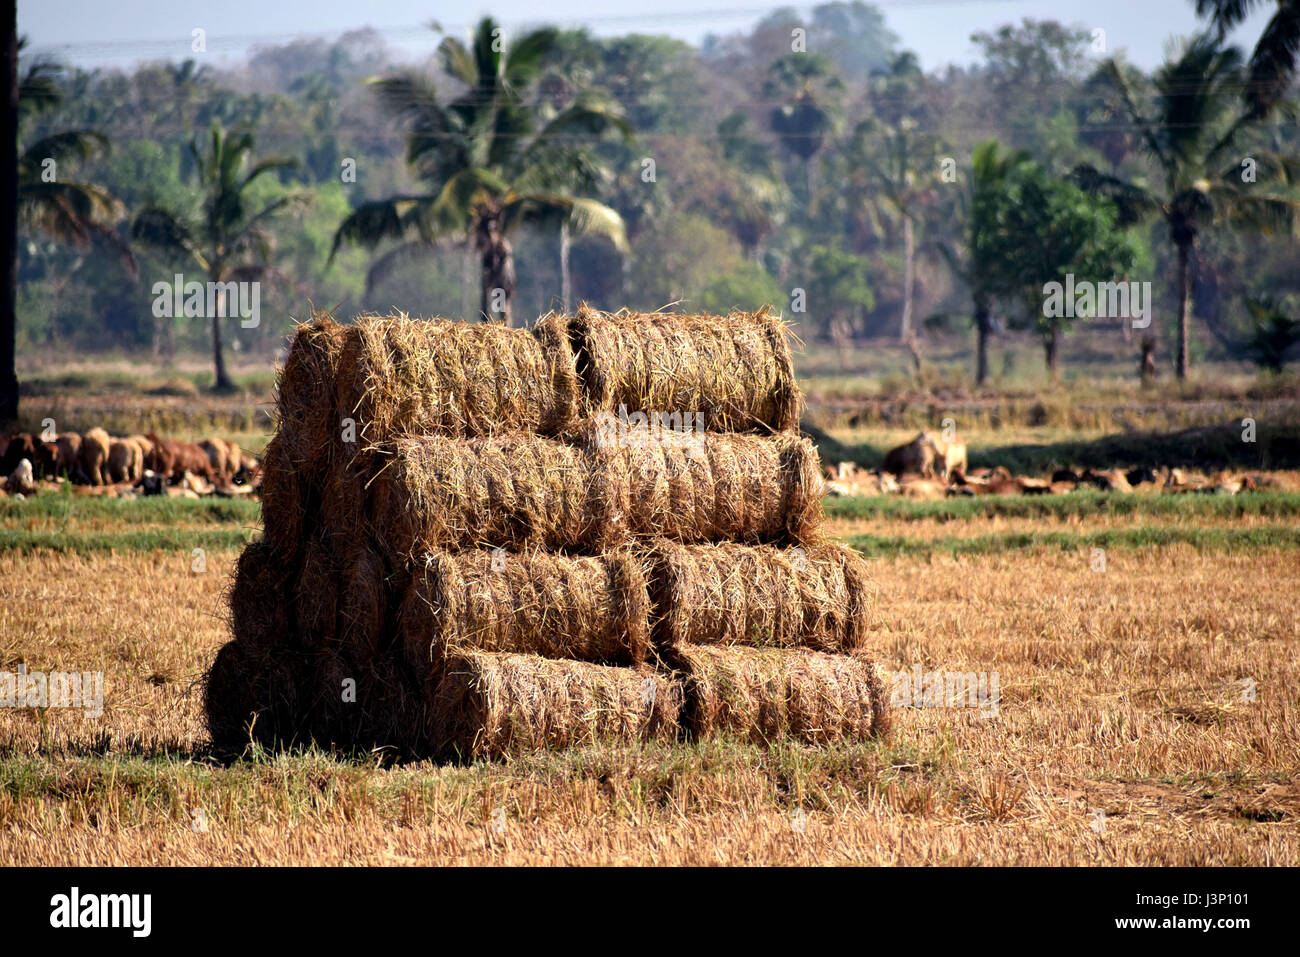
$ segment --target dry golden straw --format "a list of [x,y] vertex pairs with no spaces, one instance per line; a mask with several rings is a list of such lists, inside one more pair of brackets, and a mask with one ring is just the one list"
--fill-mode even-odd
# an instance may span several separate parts
[[602,313],[583,305],[569,323],[585,394],[585,409],[588,415],[604,411],[701,413],[706,428],[715,431],[785,431],[798,427],[800,399],[784,323],[765,310],[752,313],[734,312],[727,316],[630,313]]
[[862,647],[868,635],[868,605],[872,592],[865,561],[852,550],[836,544],[787,548],[724,544],[684,546],[662,541],[652,552],[651,592],[657,615],[655,642],[665,652],[684,645],[746,645],[764,647],[805,647],[828,653],[849,652]]
[[683,542],[804,543],[817,539],[822,519],[822,480],[817,452],[808,441],[791,434],[768,436],[663,432],[646,440],[597,427],[586,430],[582,439],[584,446],[598,461],[596,491],[608,508],[626,524],[629,534],[640,538],[660,536]]
[[520,653],[609,664],[636,664],[647,660],[650,611],[645,572],[640,560],[627,552],[613,552],[597,557],[571,557],[541,552],[518,554],[486,550],[438,552],[420,570],[401,607],[401,630],[408,663],[420,676],[434,673],[448,655],[467,650]]
[[877,665],[852,655],[830,655],[802,649],[768,649],[708,646],[690,646],[680,651],[678,660],[686,672],[687,725],[697,738],[724,733],[765,743],[787,735],[814,744],[864,738],[885,733],[889,725],[889,690]]
[[434,694],[435,746],[438,753],[463,758],[495,757],[538,749],[559,749],[602,740],[626,741],[675,738],[678,732],[682,700],[680,685],[661,674],[646,670],[511,654],[467,653],[450,660]]
[[360,446],[375,445],[403,435],[432,434],[464,437],[514,431],[551,435],[570,427],[575,419],[579,393],[573,353],[566,339],[548,327],[533,331],[509,328],[493,323],[467,323],[437,319],[423,320],[400,317],[385,318],[361,317],[353,325],[340,364],[337,391],[338,414],[355,418]]

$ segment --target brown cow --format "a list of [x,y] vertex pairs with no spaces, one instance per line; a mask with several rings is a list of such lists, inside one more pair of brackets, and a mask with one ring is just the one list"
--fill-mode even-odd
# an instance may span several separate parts
[[206,453],[197,444],[171,439],[161,439],[151,433],[148,437],[154,444],[149,467],[159,474],[169,478],[172,484],[180,482],[187,470],[209,482],[216,482],[215,473]]
[[83,434],[79,458],[81,471],[91,485],[108,485],[107,464],[112,440],[105,430],[97,426]]
[[59,434],[54,442],[55,450],[55,458],[50,471],[53,476],[66,475],[72,481],[85,481],[86,477],[81,468],[80,457],[82,442],[82,435],[73,432]]
[[115,439],[110,442],[109,456],[105,469],[109,481],[113,484],[136,481],[143,474],[143,455],[139,446],[129,439]]
[[22,459],[27,459],[36,468],[40,467],[38,452],[39,446],[39,438],[31,434],[20,432],[7,436],[4,442],[4,450],[0,454],[0,473],[7,475],[11,473]]
[[906,473],[917,473],[926,477],[933,475],[935,447],[931,434],[923,430],[911,442],[890,450],[884,458],[883,471],[900,477]]

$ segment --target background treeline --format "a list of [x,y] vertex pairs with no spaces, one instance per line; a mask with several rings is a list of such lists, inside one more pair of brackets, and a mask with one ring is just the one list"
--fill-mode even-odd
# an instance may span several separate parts
[[[1108,270],[1085,278],[1152,281],[1160,361],[1178,360],[1180,256],[1186,256],[1190,358],[1233,358],[1280,366],[1294,343],[1300,254],[1289,230],[1292,160],[1299,152],[1289,82],[1252,114],[1249,50],[1227,57],[1208,18],[1203,61],[1188,62],[1191,39],[1151,76],[1111,57],[1088,30],[1032,19],[974,35],[981,63],[926,74],[868,3],[819,5],[808,17],[777,9],[749,32],[710,38],[698,48],[663,36],[595,37],[583,31],[554,32],[533,56],[505,32],[502,77],[517,53],[519,97],[491,115],[494,152],[514,141],[521,156],[471,160],[475,189],[493,191],[503,169],[532,190],[493,239],[475,242],[473,219],[445,219],[455,201],[468,208],[482,192],[428,199],[442,187],[448,135],[422,106],[472,100],[480,37],[462,38],[460,65],[444,51],[421,64],[399,62],[374,30],[257,49],[236,69],[215,69],[196,59],[92,72],[23,57],[24,75],[43,70],[49,102],[24,104],[19,149],[71,130],[97,134],[59,161],[59,174],[102,193],[103,209],[87,211],[113,234],[76,236],[28,216],[19,228],[18,355],[115,349],[160,355],[212,348],[211,327],[201,319],[155,319],[152,286],[178,272],[205,281],[198,263],[215,206],[230,205],[221,163],[264,172],[233,190],[240,205],[218,232],[262,271],[262,323],[256,330],[225,326],[227,348],[266,356],[278,349],[291,320],[317,308],[473,317],[483,314],[489,285],[483,250],[503,239],[513,260],[509,308],[517,322],[583,299],[603,308],[655,309],[674,302],[710,312],[770,303],[798,322],[801,337],[848,346],[862,337],[1027,332],[1041,336],[1049,363],[1062,328],[1043,326],[1041,285],[1068,269]],[[1032,210],[1025,223],[980,229],[981,183],[1007,182],[1013,207]],[[1196,240],[1190,248],[1171,240],[1183,195],[1205,195],[1208,208],[1187,210]],[[592,107],[559,132],[554,157],[529,137],[574,106]],[[1259,167],[1236,200],[1215,192],[1249,157]],[[1137,356],[1138,340],[1119,320],[1095,320],[1113,327],[1116,350]],[[1022,256],[1025,243],[1048,232],[1056,246]],[[214,239],[204,262],[233,254]]]

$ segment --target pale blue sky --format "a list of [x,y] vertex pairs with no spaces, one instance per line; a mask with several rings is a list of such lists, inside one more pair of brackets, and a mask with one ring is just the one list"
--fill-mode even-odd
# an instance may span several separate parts
[[[669,34],[696,43],[709,32],[725,34],[750,27],[768,11],[783,4],[736,0],[554,0],[542,4],[534,0],[466,0],[453,4],[423,0],[229,0],[220,3],[185,0],[19,0],[19,30],[28,35],[33,48],[53,51],[81,66],[127,66],[136,60],[181,59],[190,56],[191,31],[197,26],[207,30],[209,54],[219,63],[239,59],[251,44],[284,42],[301,37],[333,38],[348,30],[368,26],[378,29],[392,48],[414,59],[430,54],[438,39],[423,25],[436,18],[448,32],[464,33],[476,18],[489,12],[508,28],[545,22],[569,26],[584,25],[601,35],[636,32]],[[927,70],[949,63],[971,63],[975,58],[969,34],[1029,17],[1105,29],[1108,52],[1124,48],[1133,62],[1147,69],[1159,62],[1168,36],[1195,32],[1197,25],[1190,0],[882,0],[877,4],[904,47],[917,51]],[[1248,47],[1267,21],[1266,13],[1258,13],[1237,32],[1236,41]],[[784,4],[805,11],[815,4]]]

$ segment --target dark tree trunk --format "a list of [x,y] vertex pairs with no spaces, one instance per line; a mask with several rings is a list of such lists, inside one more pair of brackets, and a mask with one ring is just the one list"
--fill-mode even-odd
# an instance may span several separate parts
[[1046,365],[1053,383],[1060,382],[1059,365],[1059,342],[1060,333],[1059,326],[1053,324],[1050,331],[1043,336]]
[[974,318],[977,334],[977,356],[976,385],[982,385],[986,382],[989,370],[988,363],[988,342],[992,329],[991,310],[988,304],[977,301],[975,305]]
[[18,414],[19,392],[16,371],[17,203],[18,54],[15,0],[5,0],[0,16],[4,18],[2,43],[3,101],[0,125],[4,130],[0,142],[10,144],[0,148],[0,233],[0,266],[3,270],[3,289],[0,293],[0,423],[16,420]]
[[1156,341],[1153,335],[1148,334],[1143,336],[1140,345],[1141,352],[1140,369],[1140,375],[1143,385],[1148,385],[1153,382],[1156,376],[1156,366],[1154,356]]
[[1191,300],[1191,259],[1193,238],[1188,236],[1184,238],[1176,238],[1177,250],[1177,283],[1178,319],[1176,369],[1177,378],[1181,381],[1185,380],[1188,372],[1190,355],[1189,344]]
[[[234,384],[228,375],[224,359],[224,354],[221,330],[221,324],[224,320],[226,298],[224,290],[218,292],[217,309],[211,317],[213,352],[215,375],[214,390],[220,392],[229,392],[234,391]],[[219,277],[210,275],[208,279],[212,282],[217,282]]]
[[511,244],[502,231],[498,215],[486,215],[479,218],[476,230],[476,245],[480,254],[482,290],[481,301],[482,315],[489,320],[502,321],[507,327],[512,325],[512,299],[517,286]]

